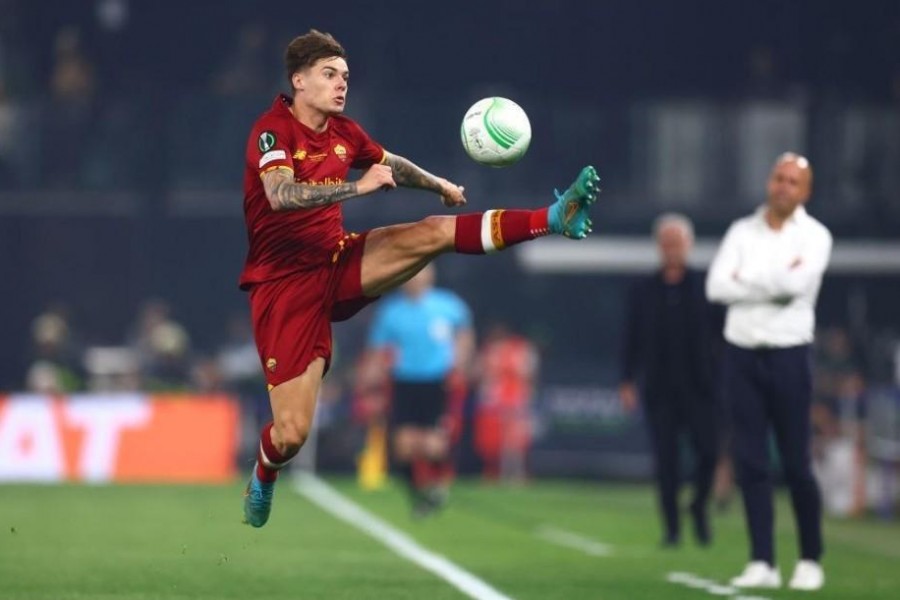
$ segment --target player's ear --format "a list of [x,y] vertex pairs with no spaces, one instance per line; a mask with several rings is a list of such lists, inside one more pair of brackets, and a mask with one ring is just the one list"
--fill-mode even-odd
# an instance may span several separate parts
[[297,71],[292,75],[291,79],[294,90],[302,91],[304,88],[304,79],[301,71]]

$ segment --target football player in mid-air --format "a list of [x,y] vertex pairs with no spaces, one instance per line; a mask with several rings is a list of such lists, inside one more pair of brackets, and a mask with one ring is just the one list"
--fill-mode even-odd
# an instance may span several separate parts
[[[347,99],[349,73],[344,49],[331,35],[312,30],[289,43],[284,60],[292,94],[277,96],[272,107],[253,124],[245,152],[244,210],[250,247],[239,285],[249,292],[255,339],[267,380],[274,421],[262,428],[257,461],[245,493],[244,520],[260,528],[269,518],[276,476],[305,443],[313,418],[317,395],[332,354],[331,322],[348,319],[363,307],[411,278],[434,258],[443,253],[484,254],[553,233],[580,240],[592,230],[588,210],[597,198],[599,179],[593,167],[585,167],[549,207],[538,210],[495,210],[451,216],[429,216],[418,222],[384,227],[357,234],[343,230],[341,202],[400,185],[435,192],[448,208],[466,204],[463,188],[428,172],[375,143],[357,123],[342,115]],[[364,170],[355,182],[346,179],[350,168]]]

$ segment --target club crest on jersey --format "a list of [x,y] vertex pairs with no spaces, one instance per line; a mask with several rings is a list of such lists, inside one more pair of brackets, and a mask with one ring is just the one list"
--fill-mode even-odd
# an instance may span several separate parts
[[277,360],[274,358],[268,358],[266,362],[266,367],[270,372],[274,372],[276,370],[277,366]]
[[258,141],[258,148],[260,152],[264,153],[269,151],[275,146],[276,142],[276,137],[274,133],[270,131],[265,131],[260,134]]
[[346,161],[347,151],[345,147],[340,144],[336,144],[333,150],[335,154],[342,162]]

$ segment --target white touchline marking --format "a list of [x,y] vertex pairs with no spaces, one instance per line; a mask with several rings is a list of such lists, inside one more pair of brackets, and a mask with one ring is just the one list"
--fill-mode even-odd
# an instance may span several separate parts
[[671,572],[665,575],[665,580],[671,583],[683,585],[691,588],[704,590],[712,595],[732,597],[733,600],[769,600],[768,598],[759,596],[751,596],[743,595],[740,589],[719,583],[713,580],[708,579],[686,572]]
[[607,556],[611,555],[613,551],[611,545],[593,540],[575,533],[548,526],[540,526],[535,531],[535,535],[544,540],[563,546],[576,549],[593,556]]
[[508,596],[503,594],[482,580],[443,557],[424,548],[408,536],[366,510],[341,494],[316,476],[308,474],[296,475],[294,487],[297,492],[327,512],[362,531],[378,541],[402,557],[445,580],[471,598],[478,600],[513,600]]

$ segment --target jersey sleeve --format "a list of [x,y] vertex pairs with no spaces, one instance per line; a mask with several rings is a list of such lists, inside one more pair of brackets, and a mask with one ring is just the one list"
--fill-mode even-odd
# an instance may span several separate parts
[[290,131],[279,119],[264,117],[258,121],[252,130],[247,143],[246,154],[246,160],[249,167],[256,170],[259,175],[275,169],[285,169],[293,173],[293,161],[290,148],[291,148]]
[[350,131],[356,146],[356,153],[351,164],[352,168],[359,169],[365,169],[376,163],[383,163],[385,156],[385,151],[383,147],[372,139],[357,123],[350,121]]

